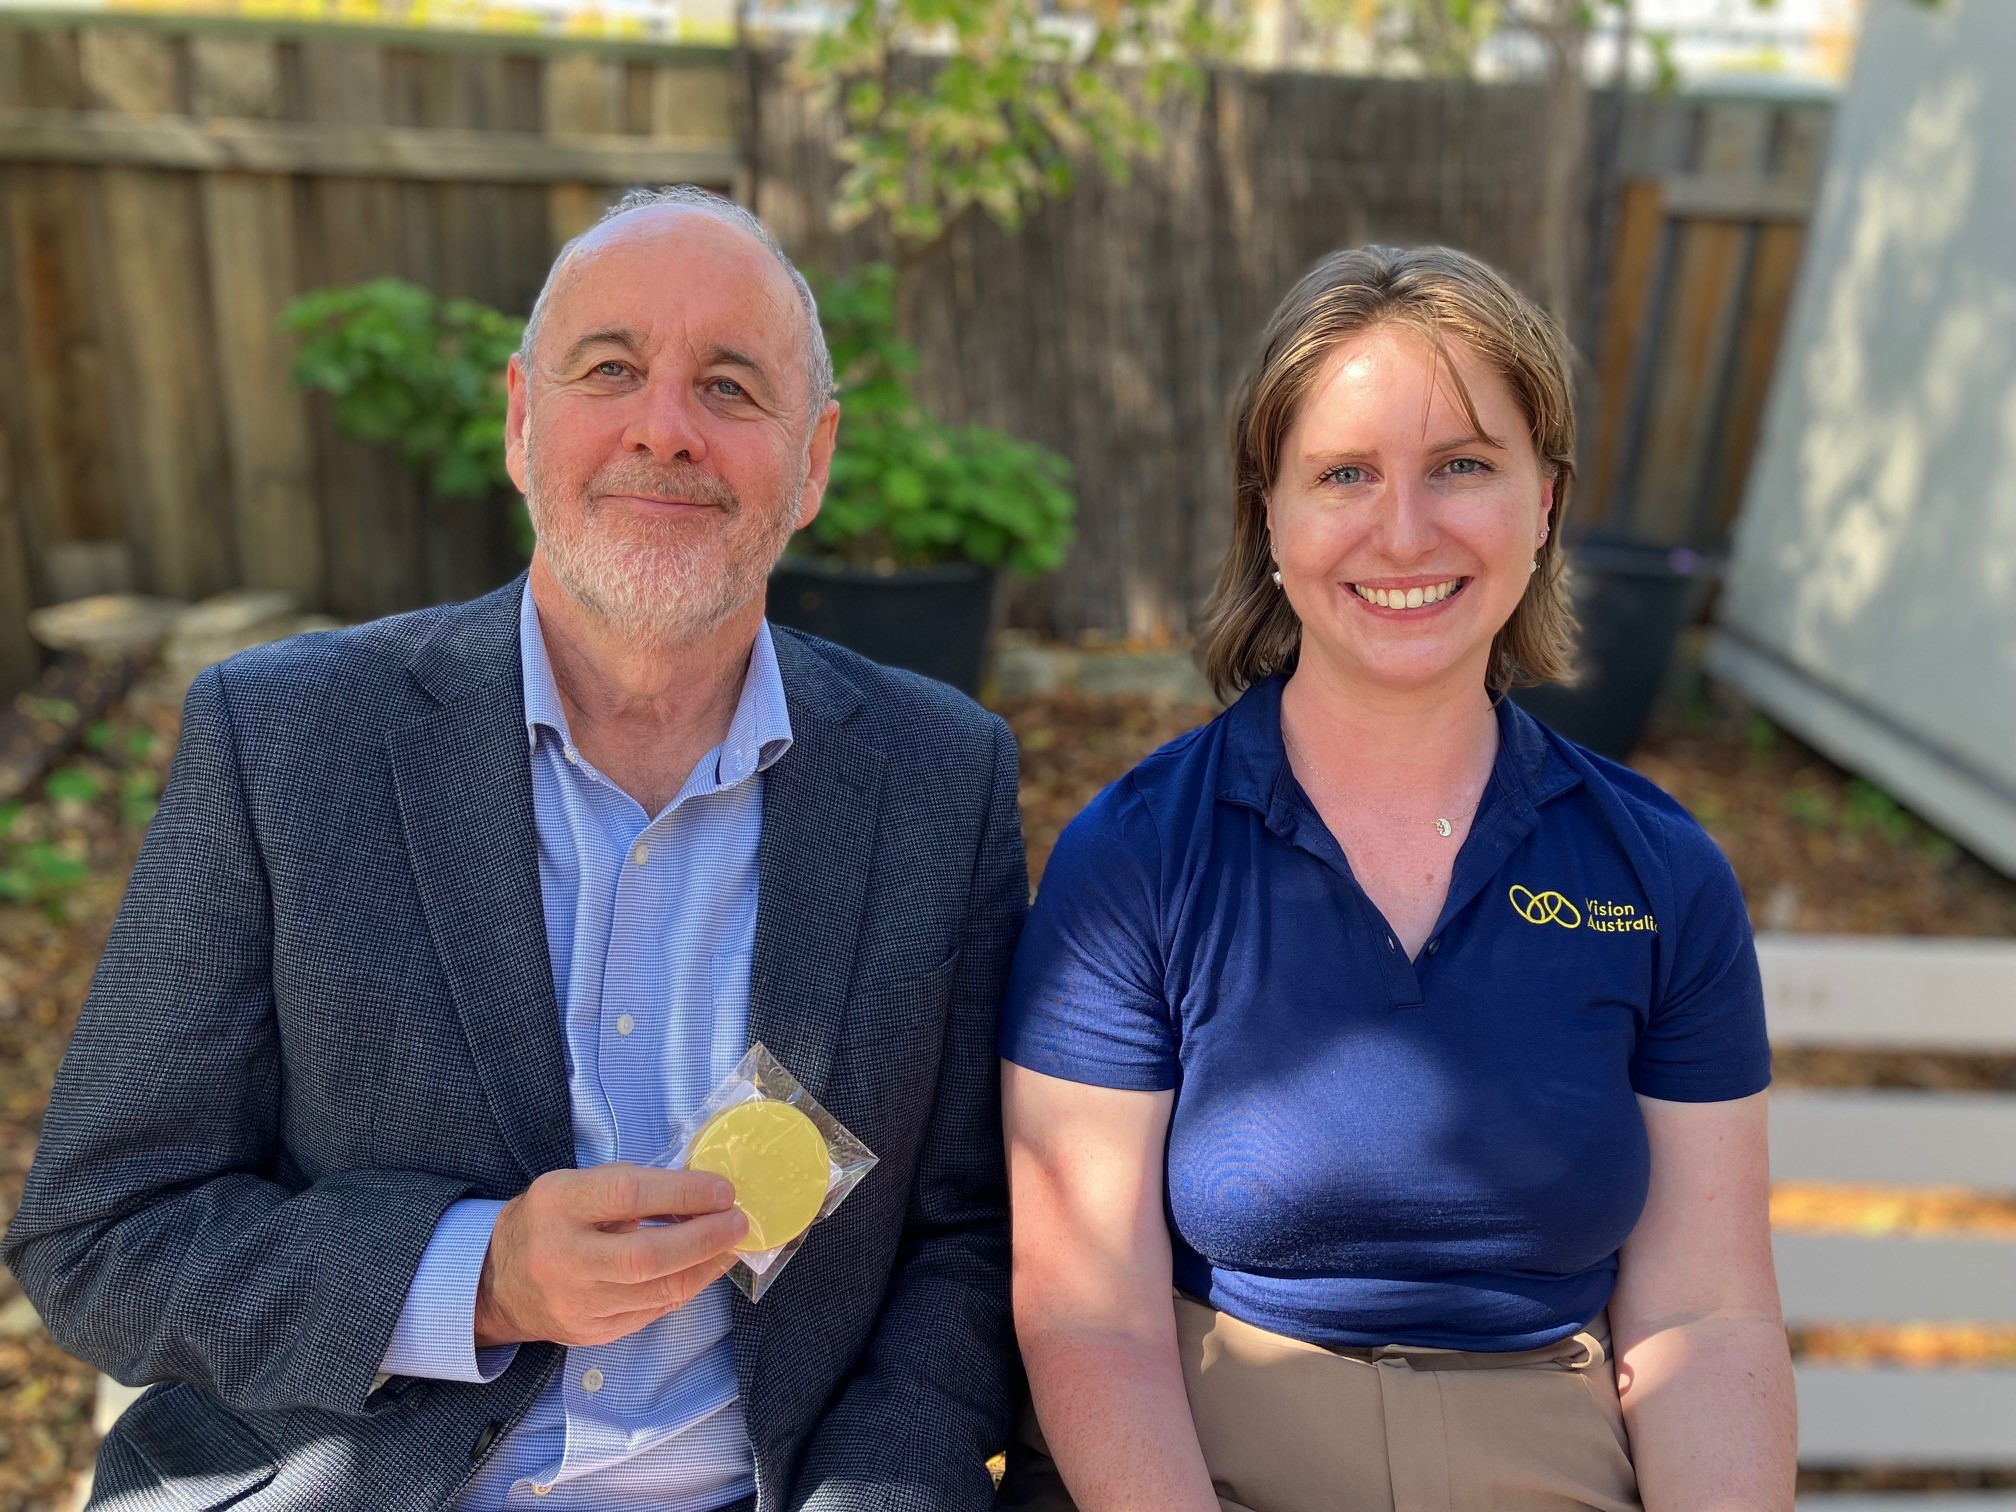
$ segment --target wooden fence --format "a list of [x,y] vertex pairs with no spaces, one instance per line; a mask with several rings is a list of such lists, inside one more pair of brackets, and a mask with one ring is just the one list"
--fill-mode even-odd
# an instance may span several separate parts
[[[916,271],[904,315],[923,352],[923,390],[956,418],[996,424],[1060,450],[1077,465],[1081,542],[1062,572],[1015,592],[1016,622],[1067,637],[1087,630],[1156,640],[1188,629],[1215,575],[1229,532],[1226,404],[1268,311],[1321,253],[1366,241],[1443,242],[1477,253],[1528,285],[1540,258],[1538,147],[1548,103],[1537,88],[1269,74],[1218,74],[1203,99],[1172,104],[1162,122],[1166,151],[1123,186],[1089,182],[1011,235],[981,220],[966,223]],[[1590,225],[1593,310],[1608,311],[1580,373],[1585,486],[1570,527],[1607,526],[1710,549],[1720,545],[1742,489],[1830,113],[1827,104],[1648,98],[1597,99]],[[758,75],[751,170],[756,209],[805,258],[829,267],[880,249],[869,236],[836,237],[826,227],[833,122],[776,82],[772,65]]]
[[[302,289],[391,274],[523,312],[557,246],[627,183],[687,179],[734,189],[810,268],[835,268],[882,250],[869,233],[836,236],[826,218],[836,127],[770,57],[516,39],[163,21],[0,23],[0,355],[18,379],[0,388],[0,684],[15,685],[34,657],[20,629],[25,606],[118,586],[188,598],[236,584],[285,587],[340,615],[359,618],[479,590],[511,570],[506,514],[493,503],[430,500],[387,452],[341,441],[323,403],[296,394],[275,316]],[[1062,572],[1013,593],[1015,620],[1050,633],[1167,637],[1189,628],[1227,538],[1223,410],[1261,322],[1286,286],[1322,251],[1368,240],[1453,242],[1526,279],[1539,260],[1537,148],[1546,102],[1534,88],[1229,73],[1164,111],[1165,151],[1123,186],[1091,179],[1012,236],[980,220],[965,224],[908,279],[904,318],[924,353],[923,389],[948,420],[992,423],[1060,450],[1077,465],[1081,542]],[[1599,102],[1591,291],[1608,314],[1585,374],[1585,518],[1712,546],[1740,488],[1827,116],[1826,107],[1636,99]]]
[[337,438],[326,405],[297,393],[276,316],[303,289],[389,275],[523,312],[555,249],[628,183],[685,179],[732,189],[737,171],[733,58],[718,51],[557,46],[536,40],[220,28],[180,20],[170,26],[0,24],[0,356],[12,378],[0,391],[0,682],[17,683],[33,651],[20,636],[25,605],[123,587],[188,599],[242,583],[291,589],[342,616],[363,617],[481,591],[512,570],[508,513],[497,502],[430,499],[388,452]]
[[1675,108],[1634,113],[1622,126],[1616,193],[1601,203],[1606,293],[1593,350],[1594,388],[1584,396],[1584,413],[1594,421],[1584,436],[1585,525],[1715,552],[1723,548],[1744,488],[1799,264],[1831,112],[1827,107],[1727,103],[1697,111]]

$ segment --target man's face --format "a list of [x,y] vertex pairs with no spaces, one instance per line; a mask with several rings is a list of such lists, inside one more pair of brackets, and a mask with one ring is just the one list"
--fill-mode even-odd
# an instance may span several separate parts
[[830,465],[838,407],[811,414],[805,314],[789,278],[769,251],[742,231],[692,208],[659,207],[634,212],[609,223],[575,254],[551,292],[529,368],[514,357],[509,377],[506,466],[527,501],[544,563],[569,594],[628,636],[680,640],[712,631],[763,591],[767,574],[792,533],[816,515]]

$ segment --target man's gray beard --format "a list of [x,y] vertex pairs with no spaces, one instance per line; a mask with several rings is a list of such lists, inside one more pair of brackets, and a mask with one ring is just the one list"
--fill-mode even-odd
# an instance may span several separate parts
[[[785,506],[764,517],[756,530],[737,530],[745,506],[719,479],[705,478],[703,487],[665,490],[690,492],[724,510],[718,536],[705,540],[680,539],[669,530],[658,539],[643,520],[639,536],[615,534],[603,506],[585,500],[578,519],[557,523],[545,503],[545,490],[528,449],[526,501],[542,555],[561,586],[626,639],[673,643],[703,638],[766,590],[767,576],[793,535],[804,488],[802,479]],[[668,473],[658,470],[650,482],[637,478],[646,492],[659,492]],[[598,477],[585,492],[604,490],[615,480]],[[703,476],[691,471],[671,474],[693,484]]]

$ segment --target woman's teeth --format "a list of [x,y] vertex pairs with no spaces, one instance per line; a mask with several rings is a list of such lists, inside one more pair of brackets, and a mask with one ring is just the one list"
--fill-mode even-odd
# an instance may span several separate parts
[[1411,609],[1433,604],[1447,598],[1461,587],[1466,580],[1459,578],[1424,587],[1397,589],[1368,588],[1352,583],[1353,591],[1362,598],[1380,607],[1399,609]]

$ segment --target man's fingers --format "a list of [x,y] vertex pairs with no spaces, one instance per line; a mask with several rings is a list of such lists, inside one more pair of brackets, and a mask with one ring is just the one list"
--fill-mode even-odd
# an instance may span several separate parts
[[703,1172],[667,1170],[612,1162],[581,1173],[570,1187],[571,1211],[579,1220],[593,1224],[616,1223],[663,1217],[686,1217],[717,1213],[729,1208],[733,1200],[733,1188],[725,1179]]
[[666,1225],[641,1227],[630,1233],[608,1235],[596,1245],[598,1274],[607,1281],[623,1286],[644,1287],[729,1252],[747,1230],[747,1221],[739,1211],[713,1212]]
[[634,1297],[657,1293],[651,1305],[635,1310],[605,1316],[595,1328],[596,1338],[582,1342],[604,1343],[626,1338],[687,1305],[735,1264],[737,1256],[731,1251],[678,1274],[630,1291]]
[[732,1268],[739,1257],[731,1250],[689,1268],[664,1277],[636,1291],[651,1298],[659,1317],[684,1306]]

